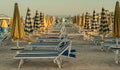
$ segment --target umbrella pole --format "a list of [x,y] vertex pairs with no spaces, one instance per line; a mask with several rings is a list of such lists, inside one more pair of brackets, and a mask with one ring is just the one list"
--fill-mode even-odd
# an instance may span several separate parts
[[29,33],[28,39],[30,39],[30,35]]
[[116,48],[118,45],[118,38],[116,38]]
[[104,34],[100,37],[102,37],[102,43],[104,40],[105,34],[104,36]]
[[19,48],[19,40],[17,38],[17,48]]
[[103,46],[104,40],[103,42],[104,38],[104,35],[101,35],[102,40],[101,41],[101,49],[103,52],[104,48],[104,44]]
[[[17,48],[19,49],[19,39],[17,39]],[[18,49],[16,53],[19,54],[19,51]]]

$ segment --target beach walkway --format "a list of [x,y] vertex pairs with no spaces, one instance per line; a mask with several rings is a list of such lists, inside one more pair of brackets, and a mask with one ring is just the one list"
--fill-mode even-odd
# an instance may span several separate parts
[[[109,52],[102,51],[100,50],[100,46],[95,46],[94,44],[90,44],[88,41],[84,41],[82,36],[80,35],[70,35],[69,39],[72,40],[72,49],[76,49],[77,53],[76,51],[75,53],[77,57],[75,58],[63,58],[63,66],[65,66],[61,69],[64,70],[108,70],[106,69],[111,70],[119,70],[120,68],[120,64],[115,64],[114,59],[114,53],[111,51],[107,51]],[[17,51],[14,51],[10,50],[10,47],[16,44],[14,43],[10,43],[10,40],[6,40],[5,46],[4,47],[0,47],[0,70],[17,70],[18,62],[18,60],[14,60],[13,58],[16,52]],[[21,69],[24,70],[49,70],[47,69],[52,70],[59,70],[57,66],[55,65],[57,64],[51,64],[52,61],[50,60],[40,59],[42,60],[37,59],[39,60],[27,60],[26,59],[27,63],[25,63]],[[77,31],[78,29],[74,27],[70,28],[72,27],[67,27],[67,29],[68,33],[73,34],[71,33],[75,34],[73,33],[78,33]],[[21,44],[23,45],[27,44],[25,43]],[[63,57],[65,57],[64,55]]]

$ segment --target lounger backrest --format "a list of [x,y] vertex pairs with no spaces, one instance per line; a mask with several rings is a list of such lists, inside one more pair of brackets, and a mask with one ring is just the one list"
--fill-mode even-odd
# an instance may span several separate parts
[[59,52],[58,57],[64,53],[68,48],[70,44],[70,41],[69,41],[65,43],[64,42],[64,46],[63,44],[59,50]]

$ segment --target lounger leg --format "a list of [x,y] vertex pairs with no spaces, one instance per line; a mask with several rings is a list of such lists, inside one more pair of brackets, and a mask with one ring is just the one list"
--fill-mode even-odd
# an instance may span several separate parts
[[[62,58],[58,58],[58,59],[62,65]],[[57,60],[53,60],[54,63],[57,63]]]
[[70,55],[71,51],[71,46],[72,42],[70,42],[68,53],[68,57]]
[[56,60],[53,60],[54,63],[57,63]]
[[119,50],[116,50],[115,53],[115,63],[118,64],[119,62],[119,55],[118,57],[119,53]]
[[19,64],[18,68],[22,67],[21,66],[24,62],[23,58],[22,60],[21,58]]
[[58,59],[60,62],[62,66],[62,58],[59,57]]
[[101,42],[101,51],[102,51],[106,50],[104,48],[103,42]]
[[71,52],[71,46],[69,46],[68,55],[69,56]]
[[61,63],[59,59],[56,60],[59,68],[62,68]]
[[36,48],[37,47],[32,47],[31,50],[35,50]]
[[16,54],[19,54],[19,50],[18,51],[17,49]]

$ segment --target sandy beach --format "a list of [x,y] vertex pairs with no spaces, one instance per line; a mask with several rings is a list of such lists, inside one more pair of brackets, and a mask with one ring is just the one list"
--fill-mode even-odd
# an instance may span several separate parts
[[[95,46],[94,44],[90,44],[88,41],[84,41],[82,36],[80,35],[75,35],[74,33],[78,34],[78,28],[74,27],[67,27],[67,30],[68,34],[72,34],[74,35],[70,35],[69,38],[72,42],[72,47],[74,50],[75,48],[77,52],[73,53],[76,54],[76,58],[69,58],[65,56],[62,56],[63,62],[63,68],[61,69],[58,68],[56,64],[54,64],[52,59],[44,59],[30,60],[26,60],[24,64],[22,66],[21,70],[120,70],[120,64],[115,64],[114,59],[114,53],[111,51],[107,51],[109,52],[102,51],[100,50],[100,46]],[[12,58],[15,56],[16,52],[17,51],[11,50],[10,51],[10,47],[14,46],[16,45],[15,41],[13,44],[10,39],[8,39],[3,42],[3,46],[0,46],[0,70],[18,70],[18,65],[19,61]],[[28,43],[21,43],[20,45],[24,46],[25,45]]]

